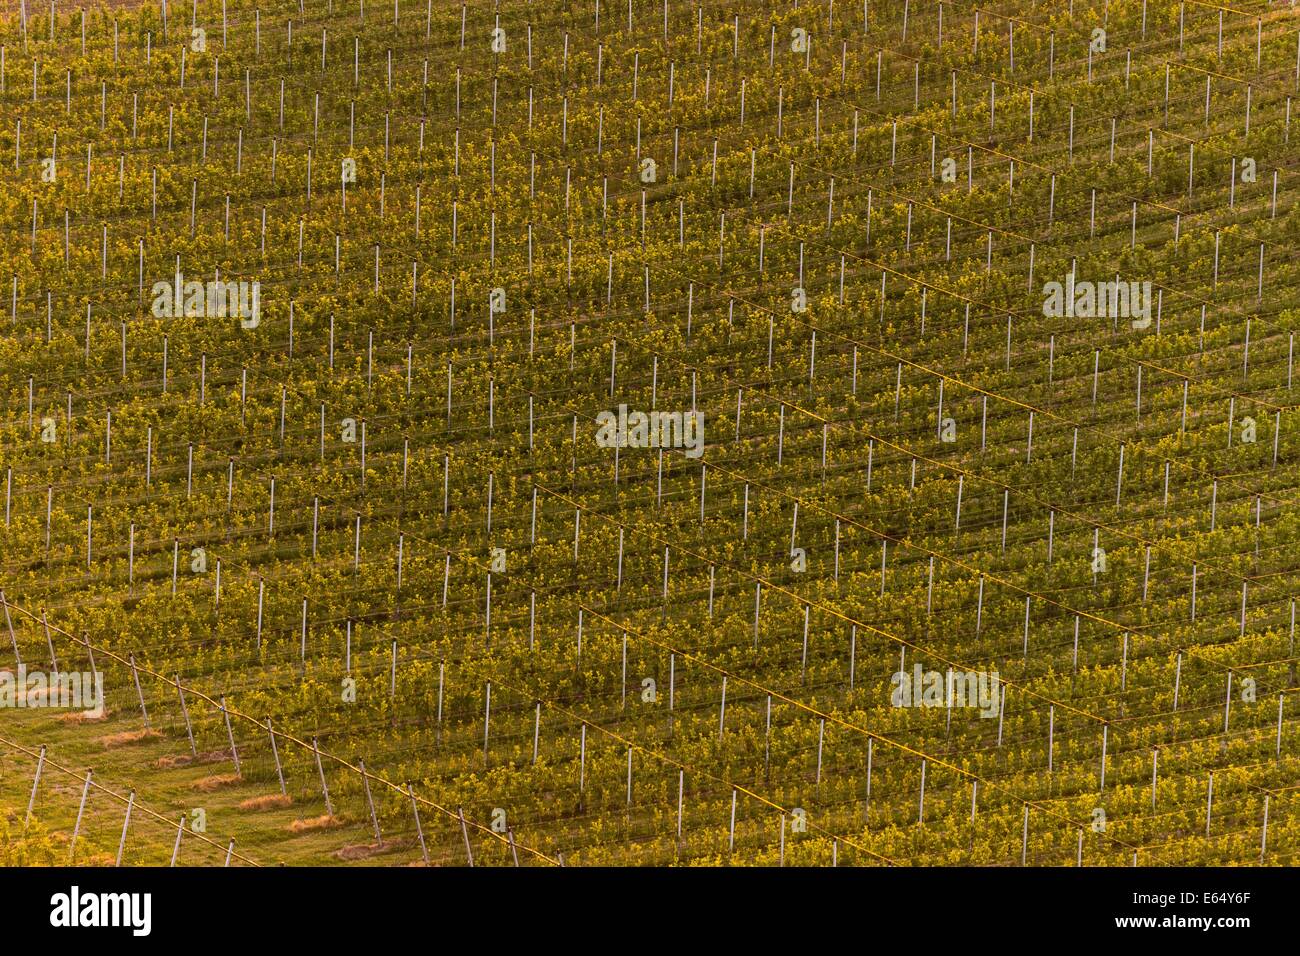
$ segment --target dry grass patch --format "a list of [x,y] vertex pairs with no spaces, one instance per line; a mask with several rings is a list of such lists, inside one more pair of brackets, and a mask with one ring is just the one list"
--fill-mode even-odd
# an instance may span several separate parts
[[244,778],[239,774],[234,773],[230,774],[220,774],[207,776],[200,779],[193,784],[194,789],[206,792],[239,783]]
[[107,735],[100,738],[100,743],[106,748],[112,748],[137,744],[147,740],[158,738],[162,736],[158,731],[150,728],[136,731],[128,731]]
[[365,859],[382,854],[398,851],[416,845],[413,839],[396,839],[394,840],[386,840],[379,843],[359,844],[345,846],[336,851],[334,855],[339,859],[347,861]]
[[293,820],[286,828],[293,833],[298,833],[335,828],[343,825],[343,821],[339,817],[329,814],[324,814],[317,817]]
[[290,796],[282,794],[272,794],[266,796],[251,798],[240,803],[239,809],[247,811],[260,811],[291,806],[293,801]]
[[105,708],[100,710],[76,711],[58,714],[58,718],[61,722],[78,724],[90,722],[100,722],[106,720],[112,713]]
[[335,856],[339,859],[349,861],[369,858],[385,851],[388,847],[384,844],[361,844],[344,846],[335,852]]
[[230,751],[227,749],[214,751],[200,752],[197,757],[190,754],[184,754],[162,757],[155,761],[155,767],[159,769],[171,769],[198,763],[209,763],[220,762],[232,759]]

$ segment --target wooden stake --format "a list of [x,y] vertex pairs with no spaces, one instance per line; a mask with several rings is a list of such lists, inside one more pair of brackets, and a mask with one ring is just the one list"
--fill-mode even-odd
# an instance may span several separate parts
[[132,789],[129,794],[127,806],[116,859],[115,866],[120,867],[122,862],[127,834],[134,804],[134,799],[135,793]]
[[320,752],[317,739],[313,736],[312,746],[319,777],[321,784],[324,802],[327,815],[332,817],[334,814],[327,783],[323,770]]
[[181,707],[187,730],[187,734],[191,748],[192,756],[197,757],[198,756],[193,734],[192,727],[185,699],[184,690],[177,673],[175,680],[175,685],[178,691]]
[[236,774],[237,777],[242,777],[241,767],[237,747],[234,738],[228,709],[227,709],[224,695],[220,699],[220,707],[222,711],[226,727]]
[[24,820],[23,831],[25,835],[30,824],[38,788],[46,758],[46,746],[42,745],[39,752],[37,765],[30,794],[29,801]]
[[177,825],[177,831],[169,866],[175,867],[178,856],[185,824],[186,817],[183,812],[179,818]]
[[281,763],[278,752],[278,747],[275,733],[272,727],[271,719],[268,717],[266,721],[266,726],[270,740],[274,760],[276,767],[279,784],[283,796],[287,796],[287,791]]
[[466,851],[468,864],[470,867],[474,867],[474,860],[468,833],[468,830],[463,811],[463,808],[458,807],[458,816],[460,821],[463,839]]
[[377,844],[382,844],[382,837],[369,783],[369,775],[365,768],[363,760],[358,760],[358,766],[362,779],[372,824]]
[[87,770],[73,832],[70,839],[70,846],[69,859],[70,863],[75,862],[76,845],[88,795],[91,785],[92,771]]
[[[416,829],[418,841],[420,845],[423,861],[426,866],[430,863],[428,851],[424,836],[420,818],[418,804],[411,784],[407,781],[407,790],[411,803]],[[513,836],[511,836],[511,844],[513,850]]]

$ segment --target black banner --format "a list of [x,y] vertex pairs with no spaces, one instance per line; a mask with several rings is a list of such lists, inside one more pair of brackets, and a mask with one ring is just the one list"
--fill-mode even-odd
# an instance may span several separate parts
[[490,933],[493,940],[568,939],[579,929],[583,938],[652,938],[661,933],[732,941],[750,938],[769,945],[782,936],[879,929],[922,944],[929,933],[938,947],[962,938],[989,939],[987,934],[1022,933],[1041,925],[1062,940],[1143,938],[1181,941],[1194,934],[1230,945],[1236,934],[1281,930],[1296,876],[1284,869],[626,869],[541,868],[133,869],[41,869],[0,871],[9,940],[76,935],[82,941],[100,938],[128,946],[203,940],[228,947],[248,938],[324,944],[394,942],[407,933]]

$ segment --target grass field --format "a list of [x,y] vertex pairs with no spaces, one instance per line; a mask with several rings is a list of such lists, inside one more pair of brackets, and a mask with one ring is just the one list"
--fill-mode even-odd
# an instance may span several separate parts
[[[1295,644],[1300,442],[1293,331],[1300,311],[1300,155],[1288,140],[1300,75],[1300,16],[1286,3],[1104,2],[629,3],[197,0],[194,5],[10,3],[0,23],[0,459],[5,499],[0,549],[0,863],[239,865],[1292,865],[1300,848],[1300,721]],[[101,674],[103,707],[25,694],[19,678]]]

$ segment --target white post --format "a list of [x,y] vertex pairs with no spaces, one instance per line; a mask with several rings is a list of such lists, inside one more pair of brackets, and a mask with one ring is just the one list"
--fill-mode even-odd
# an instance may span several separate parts
[[115,865],[120,867],[122,862],[127,834],[134,803],[134,790],[131,790],[129,794],[126,812],[118,850]]
[[23,832],[26,833],[31,819],[37,792],[46,757],[46,746],[42,745],[39,752],[37,765],[23,827]]
[[91,785],[92,771],[88,770],[86,775],[73,832],[70,841],[70,851],[69,858],[70,862],[75,861],[76,842],[78,837],[88,795]]

